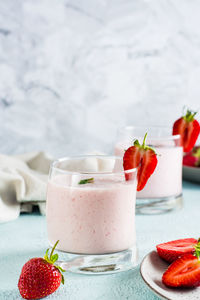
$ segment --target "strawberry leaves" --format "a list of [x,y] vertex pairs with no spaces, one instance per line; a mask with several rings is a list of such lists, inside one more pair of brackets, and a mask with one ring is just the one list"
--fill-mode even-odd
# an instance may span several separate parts
[[192,112],[194,111],[187,110],[186,114],[183,116],[184,120],[188,122],[188,123],[194,120],[194,118],[197,113],[198,112]]
[[200,239],[199,237],[198,242],[195,246],[194,248],[195,248],[194,256],[195,255],[199,260],[200,254]]

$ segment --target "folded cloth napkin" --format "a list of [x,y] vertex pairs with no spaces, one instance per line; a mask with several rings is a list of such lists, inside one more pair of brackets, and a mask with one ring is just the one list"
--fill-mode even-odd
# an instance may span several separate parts
[[20,211],[31,212],[34,205],[38,205],[41,213],[44,214],[45,212],[46,188],[49,169],[52,159],[49,155],[43,152],[36,152],[32,153],[29,153],[22,155],[9,156],[5,155],[0,155],[0,223],[10,221],[15,219],[20,215]]

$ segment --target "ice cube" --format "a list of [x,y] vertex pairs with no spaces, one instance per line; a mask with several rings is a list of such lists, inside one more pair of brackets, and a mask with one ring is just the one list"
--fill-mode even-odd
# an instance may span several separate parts
[[83,159],[79,161],[79,166],[80,172],[94,172],[94,173],[98,172],[98,161],[96,157],[90,157]]
[[78,159],[73,159],[65,163],[65,168],[67,171],[78,172],[85,172],[83,173],[92,172],[98,172],[98,163],[97,158],[93,157],[89,157],[82,159],[76,158]]
[[114,167],[115,161],[115,159],[109,158],[98,158],[98,171],[101,172],[112,172]]

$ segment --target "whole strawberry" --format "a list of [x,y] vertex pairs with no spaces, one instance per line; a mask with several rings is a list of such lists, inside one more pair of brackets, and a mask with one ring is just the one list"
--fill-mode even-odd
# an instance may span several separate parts
[[196,146],[188,153],[186,153],[183,157],[183,165],[193,167],[200,167],[200,146]]
[[183,165],[186,166],[192,167],[196,167],[198,163],[198,158],[193,155],[192,151],[189,151],[191,152],[185,154],[183,157]]
[[19,292],[24,299],[39,299],[47,296],[51,294],[56,291],[62,282],[64,285],[64,278],[60,271],[65,272],[62,268],[54,265],[58,258],[58,254],[53,254],[54,251],[59,241],[57,241],[52,250],[48,258],[48,253],[49,249],[48,248],[44,257],[45,258],[33,258],[28,261],[23,267],[21,273],[18,283]]

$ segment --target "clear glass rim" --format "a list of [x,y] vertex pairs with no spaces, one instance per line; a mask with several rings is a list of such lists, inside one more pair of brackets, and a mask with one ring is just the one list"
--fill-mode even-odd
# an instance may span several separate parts
[[[158,126],[160,125],[154,126],[140,126],[126,125],[128,126],[123,126],[118,129],[118,133],[123,134],[125,132],[129,132],[127,131],[136,129],[134,130],[146,129],[146,130],[149,134],[148,136],[147,134],[147,139],[158,140],[162,139],[167,140],[175,140],[180,139],[180,134],[175,135],[171,134],[163,134],[163,135],[158,137],[156,136],[151,135],[151,130],[167,130],[172,131],[172,128],[168,126]],[[138,135],[137,135],[136,137],[142,137]]]
[[55,160],[51,163],[50,169],[52,172],[52,169],[64,174],[83,175],[93,175],[98,176],[106,175],[104,176],[111,175],[118,175],[128,173],[132,173],[137,171],[137,168],[134,168],[117,172],[81,172],[75,171],[65,170],[56,166],[58,163],[62,163],[62,162],[71,160],[75,159],[88,158],[108,158],[123,161],[123,157],[119,156],[111,155],[76,155],[74,156],[68,156],[60,158]]

